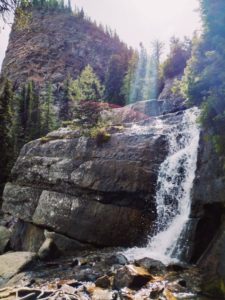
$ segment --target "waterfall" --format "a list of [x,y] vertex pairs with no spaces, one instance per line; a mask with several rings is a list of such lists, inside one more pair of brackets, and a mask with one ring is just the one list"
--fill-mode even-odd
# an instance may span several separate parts
[[181,123],[170,126],[167,132],[169,147],[169,152],[166,158],[162,163],[159,170],[157,182],[156,194],[155,198],[157,207],[157,219],[155,225],[155,235],[149,238],[147,246],[143,248],[133,248],[126,251],[125,255],[131,259],[137,259],[147,257],[160,260],[166,263],[179,260],[181,255],[182,249],[178,241],[181,238],[189,218],[191,203],[191,198],[190,196],[196,169],[199,140],[199,130],[197,122],[197,118],[199,115],[199,110],[196,108],[192,108],[185,111]]

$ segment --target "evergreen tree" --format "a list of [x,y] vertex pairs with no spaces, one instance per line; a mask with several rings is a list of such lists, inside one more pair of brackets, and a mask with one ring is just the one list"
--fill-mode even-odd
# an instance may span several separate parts
[[203,23],[203,33],[200,39],[195,38],[195,43],[193,49],[192,57],[188,64],[183,81],[183,89],[186,95],[193,104],[202,105],[203,109],[202,116],[202,122],[205,127],[210,129],[212,139],[218,151],[225,154],[225,101],[225,35],[225,19],[224,15],[225,9],[225,4],[224,0],[211,1],[207,0],[201,0],[201,11]]
[[20,150],[25,143],[26,141],[26,129],[28,117],[28,108],[26,105],[26,99],[27,101],[26,94],[26,87],[24,86],[21,92],[16,95],[16,103],[17,103],[14,116],[13,129],[14,150],[14,157],[18,157],[16,156],[18,155]]
[[47,85],[47,87],[46,96],[44,100],[44,103],[41,110],[42,114],[42,132],[44,135],[53,130],[56,129],[56,119],[54,110],[53,99],[52,86],[49,82]]
[[68,75],[66,80],[64,81],[63,92],[63,96],[60,103],[59,114],[59,119],[63,121],[71,120],[72,118],[72,98],[73,100],[72,91],[72,78]]
[[140,45],[140,49],[138,61],[137,66],[135,73],[134,83],[133,84],[130,96],[131,102],[134,102],[144,100],[144,91],[146,80],[147,69],[148,63],[148,57],[147,52],[142,43]]
[[192,45],[191,41],[187,38],[185,38],[182,42],[179,38],[173,37],[172,37],[170,41],[170,52],[167,58],[163,64],[163,72],[164,78],[173,78],[178,75],[182,74],[186,66],[187,62],[191,55],[191,51]]
[[81,73],[77,80],[73,81],[71,88],[71,92],[73,97],[73,100],[79,100],[77,101],[84,100],[91,100],[98,101],[102,99],[103,97],[104,88],[101,84],[100,81],[97,76],[94,72],[92,67],[88,64],[83,71]]
[[113,55],[110,60],[105,83],[105,95],[104,97],[107,102],[117,104],[122,106],[126,103],[124,95],[121,92],[122,87],[123,83],[123,79],[127,70],[128,65],[127,58],[121,55]]
[[71,12],[72,12],[71,0],[68,0],[68,11]]
[[1,143],[0,152],[0,192],[2,192],[5,183],[9,174],[11,165],[11,161],[13,156],[12,133],[12,113],[10,108],[13,101],[13,96],[12,85],[10,81],[6,80],[3,84],[3,89],[0,95],[0,145]]
[[121,94],[123,95],[126,104],[130,104],[133,100],[132,97],[132,89],[135,83],[135,76],[138,63],[139,56],[137,51],[135,51],[132,55],[132,56],[128,64],[128,68],[124,78],[123,80],[123,84],[121,90]]
[[146,77],[145,82],[146,80],[144,91],[144,99],[157,99],[158,96],[160,91],[160,76],[161,78],[160,69],[160,61],[163,50],[164,45],[161,41],[155,40],[152,44],[152,54],[148,60],[148,64]]
[[29,114],[26,131],[27,131],[27,136],[28,140],[31,140],[39,138],[41,134],[41,120],[40,111],[39,94],[37,90],[35,90],[34,83],[33,81],[32,81],[28,83],[27,94],[27,101],[29,104]]

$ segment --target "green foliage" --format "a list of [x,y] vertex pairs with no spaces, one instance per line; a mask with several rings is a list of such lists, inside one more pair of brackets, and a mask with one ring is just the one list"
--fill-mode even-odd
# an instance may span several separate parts
[[16,94],[15,97],[16,103],[14,115],[13,124],[13,128],[14,148],[14,156],[16,157],[24,144],[26,140],[26,132],[28,117],[28,109],[29,105],[27,102],[26,92],[26,88],[25,85],[22,89],[21,93]]
[[108,133],[106,127],[102,127],[101,123],[100,125],[99,123],[98,125],[90,129],[90,137],[94,139],[95,139],[97,146],[101,146],[102,144],[107,142],[109,141],[111,137],[110,133]]
[[27,92],[27,101],[29,104],[29,112],[28,110],[29,115],[28,118],[26,131],[27,131],[26,135],[29,141],[30,140],[31,140],[39,138],[41,134],[41,119],[40,102],[39,93],[37,89],[35,89],[34,82],[32,81],[28,83]]
[[56,117],[54,109],[53,102],[52,86],[49,82],[47,85],[47,87],[46,94],[44,98],[44,102],[41,109],[42,117],[42,133],[45,134],[55,129],[56,129]]
[[152,53],[148,60],[148,64],[146,73],[146,77],[145,79],[146,83],[144,87],[143,98],[144,99],[157,99],[159,95],[161,88],[162,82],[160,66],[160,60],[162,55],[164,44],[158,40],[155,40],[152,44]]
[[4,80],[2,84],[3,88],[0,92],[0,145],[1,143],[0,152],[0,191],[2,191],[3,186],[6,181],[10,171],[11,165],[11,161],[13,157],[13,153],[12,132],[12,114],[11,107],[13,100],[13,96],[12,85],[9,80]]
[[135,71],[135,78],[133,86],[131,92],[131,101],[134,102],[142,100],[144,100],[144,94],[145,80],[147,72],[148,58],[147,52],[143,45],[141,43],[140,46],[140,50],[138,62],[137,67]]
[[152,54],[149,56],[146,50],[142,44],[140,44],[140,52],[134,52],[130,60],[128,65],[128,69],[123,80],[123,85],[121,91],[121,93],[124,97],[127,104],[142,100],[155,99],[158,97],[160,90],[161,85],[160,64],[160,60],[163,48],[163,44],[157,40],[152,43]]
[[97,102],[89,101],[84,100],[77,103],[74,107],[74,111],[75,123],[80,127],[91,128],[95,126],[99,122],[101,114],[101,111],[108,108],[108,104],[101,102],[102,103]]
[[201,119],[203,126],[211,132],[211,139],[214,144],[216,149],[220,154],[225,155],[224,139],[225,117],[225,50],[224,46],[225,42],[225,17],[224,19],[225,3],[223,0],[212,1],[206,0],[201,0],[201,11],[202,15],[204,32],[200,39],[195,38],[192,57],[188,64],[183,81],[183,90],[189,99],[193,104],[203,106]]
[[123,83],[121,89],[121,93],[125,100],[125,103],[128,104],[132,102],[134,100],[131,93],[132,93],[132,88],[135,82],[135,73],[137,68],[138,62],[139,57],[138,52],[134,52],[130,60],[129,59],[128,67],[127,71],[123,79]]
[[40,9],[49,10],[54,10],[58,11],[62,10],[63,11],[67,11],[71,13],[72,11],[71,2],[70,0],[68,1],[68,5],[65,5],[64,0],[31,0],[30,3],[33,7]]
[[162,70],[163,76],[165,79],[169,78],[173,78],[183,73],[184,70],[186,66],[187,62],[191,55],[191,47],[192,45],[190,40],[186,38],[182,41],[181,42],[178,38],[172,37],[170,43],[170,52],[167,58],[163,64],[162,66]]
[[60,102],[59,113],[59,119],[62,121],[71,120],[72,118],[72,111],[73,103],[72,105],[73,99],[72,91],[73,89],[72,87],[73,83],[72,79],[69,74],[64,82],[63,87],[63,96]]
[[93,68],[89,65],[87,65],[80,75],[77,79],[77,80],[73,81],[71,87],[71,92],[73,100],[79,101],[83,100],[87,100],[100,101],[103,97],[104,90],[104,86],[102,85],[101,85],[100,81],[97,76],[94,72]]
[[117,104],[121,106],[125,105],[125,98],[123,94],[121,92],[124,77],[128,67],[128,57],[126,56],[116,54],[112,56],[110,60],[106,78],[105,83],[105,93],[104,97],[107,102]]
[[21,5],[17,6],[16,10],[15,11],[15,20],[14,25],[17,30],[21,30],[28,29],[29,27],[32,16],[32,15],[29,11],[28,13],[27,7],[29,7],[29,2],[27,1],[22,1]]

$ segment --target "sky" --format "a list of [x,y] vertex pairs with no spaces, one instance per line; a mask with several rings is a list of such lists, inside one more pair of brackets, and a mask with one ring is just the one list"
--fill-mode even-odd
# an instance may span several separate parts
[[[136,49],[141,41],[147,48],[151,46],[151,42],[156,39],[163,41],[168,46],[170,37],[174,35],[181,38],[184,36],[191,36],[195,30],[200,30],[201,27],[198,9],[199,0],[72,0],[79,8],[83,7],[85,12],[94,20],[104,25],[108,25],[111,29],[116,30],[122,40]],[[4,29],[0,31],[0,67],[4,57],[10,30],[10,26],[4,25]],[[2,25],[0,21],[0,28]]]

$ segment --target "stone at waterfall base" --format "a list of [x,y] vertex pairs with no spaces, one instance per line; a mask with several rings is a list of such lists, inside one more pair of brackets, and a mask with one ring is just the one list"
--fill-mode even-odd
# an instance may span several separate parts
[[101,287],[99,288],[105,289],[110,288],[111,283],[110,279],[106,274],[105,276],[99,277],[96,281],[95,283],[96,287]]
[[0,256],[0,278],[1,280],[5,280],[9,279],[21,271],[30,263],[35,260],[36,256],[36,254],[31,252],[14,252],[10,253],[7,253],[3,255]]
[[166,270],[166,266],[161,262],[160,261],[149,258],[146,257],[139,260],[136,260],[135,263],[136,266],[144,268],[149,272],[154,275],[160,275],[164,274]]
[[7,245],[8,244],[10,239],[11,233],[6,227],[2,226],[0,226],[0,254],[4,253],[5,250]]
[[115,289],[119,290],[122,288],[127,287],[133,289],[139,289],[145,285],[151,280],[154,278],[148,273],[148,272],[141,268],[133,266],[134,265],[127,265],[117,270],[117,271],[115,275],[113,285]]

